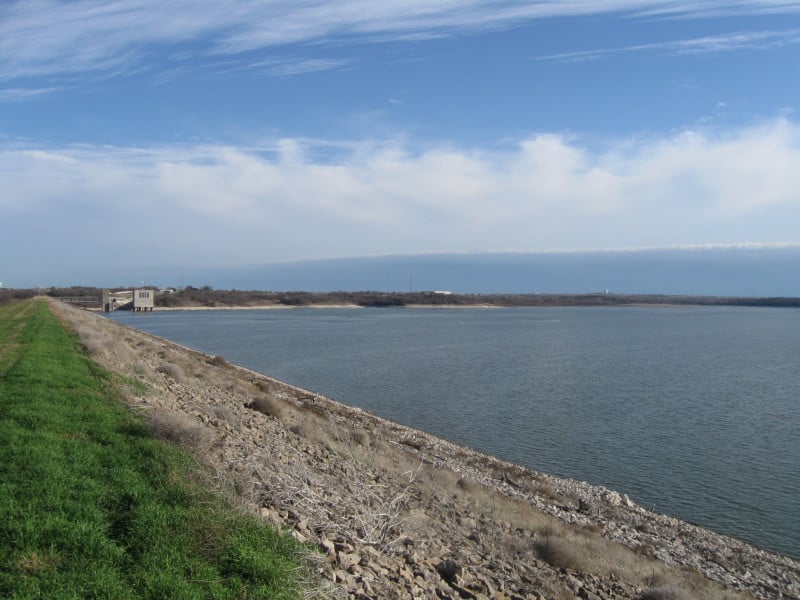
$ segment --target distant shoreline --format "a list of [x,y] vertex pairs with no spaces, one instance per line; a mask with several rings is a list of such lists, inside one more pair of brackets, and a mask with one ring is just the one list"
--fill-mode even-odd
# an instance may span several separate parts
[[[461,294],[444,291],[398,292],[358,291],[311,292],[293,291],[287,292],[223,290],[189,287],[179,290],[156,290],[154,311],[187,310],[268,310],[294,308],[348,309],[369,307],[444,308],[557,307],[601,307],[624,306],[649,307],[726,306],[800,308],[800,297],[695,296],[662,294],[618,294],[603,292],[576,294],[501,294]],[[101,305],[102,290],[95,288],[66,288],[48,291],[49,296],[90,309],[98,310]]]
[[[345,304],[257,305],[184,306],[154,307],[152,313],[171,312],[248,311],[264,310],[273,311],[308,309],[354,310],[372,308],[432,309],[439,310],[487,309],[528,308],[567,308],[571,307],[580,308],[600,307],[611,308],[638,308],[667,309],[716,306],[735,306],[771,308],[795,308],[800,306],[779,306],[767,304],[759,304],[741,305],[720,303],[716,304],[688,303],[649,303],[638,302],[634,303],[605,304],[601,305],[571,304],[513,305],[491,304],[484,303],[478,304],[446,304],[442,305],[424,304],[391,305],[385,306]],[[102,312],[101,308],[85,308],[92,312]],[[119,309],[112,312],[130,312],[125,309]]]
[[380,307],[439,308],[464,308],[539,306],[665,306],[703,305],[800,307],[800,298],[695,296],[660,294],[617,294],[605,292],[578,294],[503,294],[461,294],[444,291],[400,292],[383,292],[371,291],[297,292],[233,291],[187,288],[182,290],[160,295],[156,300],[156,309],[189,307],[216,308],[230,307],[253,308],[313,307],[324,308]]
[[800,308],[800,298],[749,298],[733,297],[610,295],[465,295],[421,298],[413,294],[386,294],[377,297],[369,293],[358,293],[346,294],[347,298],[336,301],[330,298],[331,294],[304,293],[301,297],[294,297],[287,301],[282,299],[266,303],[253,304],[243,299],[241,303],[220,301],[209,297],[200,302],[181,298],[180,303],[170,306],[155,306],[154,311],[195,310],[275,310],[300,308],[323,309],[392,308],[426,309],[474,309],[528,307],[616,307],[667,308],[701,306]]

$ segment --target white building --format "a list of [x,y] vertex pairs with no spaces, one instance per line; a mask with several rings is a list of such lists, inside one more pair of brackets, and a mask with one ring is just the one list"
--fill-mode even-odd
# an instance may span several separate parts
[[134,290],[133,297],[133,308],[134,312],[140,312],[153,311],[154,305],[154,298],[155,292],[151,289],[140,289]]

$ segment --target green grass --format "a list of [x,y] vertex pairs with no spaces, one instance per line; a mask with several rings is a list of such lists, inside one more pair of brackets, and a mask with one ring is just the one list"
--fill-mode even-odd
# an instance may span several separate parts
[[0,598],[172,598],[293,598],[301,596],[302,580],[308,572],[302,547],[290,537],[229,506],[221,497],[207,492],[204,479],[186,453],[151,437],[143,422],[121,402],[110,375],[85,356],[74,337],[68,334],[43,301],[28,301],[0,307]]

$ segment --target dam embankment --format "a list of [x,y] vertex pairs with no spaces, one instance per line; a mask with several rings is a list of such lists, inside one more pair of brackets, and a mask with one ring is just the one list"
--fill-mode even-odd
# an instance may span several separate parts
[[352,598],[678,598],[800,598],[800,563],[644,508],[611,490],[526,469],[387,420],[168,341],[79,310],[53,303],[53,309],[75,329],[94,358],[101,364],[139,383],[127,391],[131,405],[145,412],[159,430],[188,447],[234,489],[252,510],[295,531],[296,537],[317,545],[327,558],[320,571]]

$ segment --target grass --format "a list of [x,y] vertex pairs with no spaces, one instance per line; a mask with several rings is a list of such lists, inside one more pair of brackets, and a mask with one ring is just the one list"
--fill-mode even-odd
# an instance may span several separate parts
[[74,337],[68,334],[43,301],[28,301],[0,307],[0,552],[0,598],[154,598],[300,598],[308,571],[304,549],[292,537],[232,508],[222,497],[208,493],[205,479],[189,456],[172,445],[153,439],[144,423],[121,402],[110,375],[87,358]]

